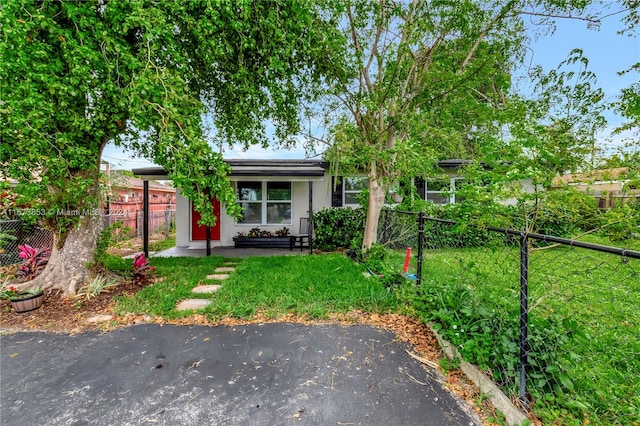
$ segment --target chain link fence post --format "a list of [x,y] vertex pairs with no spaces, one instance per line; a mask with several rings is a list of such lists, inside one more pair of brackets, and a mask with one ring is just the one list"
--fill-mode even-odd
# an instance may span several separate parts
[[421,285],[422,275],[423,251],[424,226],[425,218],[425,211],[420,211],[418,218],[418,252],[417,256],[418,256],[416,276],[416,283],[419,287]]
[[522,232],[520,236],[520,339],[519,344],[520,348],[520,372],[519,395],[519,400],[523,407],[528,411],[529,407],[526,390],[527,374],[526,370],[527,366],[528,338],[528,276],[529,260],[528,237],[527,233]]

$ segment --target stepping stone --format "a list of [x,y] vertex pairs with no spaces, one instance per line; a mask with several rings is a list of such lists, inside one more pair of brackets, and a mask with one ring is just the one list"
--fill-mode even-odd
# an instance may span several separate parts
[[197,310],[202,309],[208,306],[211,302],[210,300],[202,299],[188,299],[181,302],[177,305],[176,310],[180,311],[189,310]]
[[86,322],[89,323],[93,323],[104,322],[109,321],[113,319],[113,315],[96,315],[89,318],[87,318]]
[[211,280],[223,280],[228,278],[230,276],[227,274],[211,274],[206,276],[206,279]]
[[236,270],[236,268],[231,266],[227,266],[223,267],[219,267],[214,270],[214,272],[219,273],[228,272],[232,272]]
[[218,291],[222,286],[220,285],[200,285],[192,289],[192,293],[207,294],[214,293]]

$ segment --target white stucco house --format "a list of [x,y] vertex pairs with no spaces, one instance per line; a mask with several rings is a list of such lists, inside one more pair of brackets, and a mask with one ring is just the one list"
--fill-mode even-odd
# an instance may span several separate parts
[[[329,174],[329,163],[319,160],[260,160],[231,159],[225,160],[231,167],[230,179],[235,188],[238,201],[243,208],[244,216],[239,222],[226,214],[224,206],[214,201],[214,209],[219,218],[216,225],[210,231],[210,247],[234,245],[233,237],[256,227],[273,232],[287,226],[292,234],[300,233],[301,218],[309,218],[310,212],[330,207],[354,207],[358,205],[357,200],[358,193],[366,187],[366,179],[359,177],[342,177],[335,186],[335,179]],[[200,215],[193,208],[190,200],[184,197],[177,187],[176,202],[176,247],[206,248],[206,228],[197,224]],[[452,190],[460,179],[454,172],[467,162],[461,160],[444,160],[439,165],[450,177],[436,181],[414,180],[420,196],[437,204],[456,203],[455,195]],[[167,172],[159,167],[132,169],[134,174],[144,181],[168,180]]]

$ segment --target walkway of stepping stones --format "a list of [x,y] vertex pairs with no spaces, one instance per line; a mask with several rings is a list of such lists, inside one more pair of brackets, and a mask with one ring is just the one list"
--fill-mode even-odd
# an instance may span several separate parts
[[195,297],[195,295],[208,295],[217,292],[222,286],[222,282],[229,277],[229,273],[235,271],[235,263],[227,262],[221,267],[216,268],[212,274],[206,276],[206,280],[213,280],[219,282],[219,284],[215,284],[199,285],[192,289],[192,293],[194,294],[194,298],[184,300],[179,302],[176,307],[178,311],[203,309],[211,303],[211,300],[202,298]]

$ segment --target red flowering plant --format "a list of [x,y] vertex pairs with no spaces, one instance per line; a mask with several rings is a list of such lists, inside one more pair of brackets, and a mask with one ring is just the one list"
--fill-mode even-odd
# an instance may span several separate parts
[[16,273],[16,277],[23,281],[28,281],[33,279],[43,271],[48,261],[52,251],[48,248],[34,248],[26,244],[18,246],[19,252],[19,257],[23,259],[23,262],[19,265],[19,269]]
[[145,256],[143,252],[134,256],[133,263],[133,277],[134,281],[144,283],[148,282],[148,281],[155,270],[155,268],[149,264],[149,260]]

